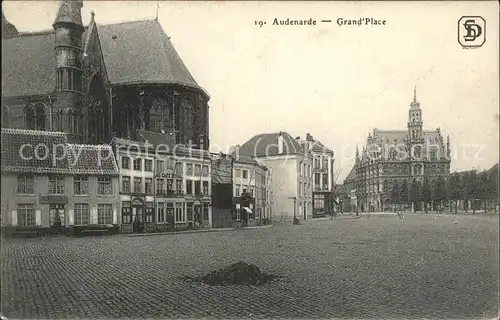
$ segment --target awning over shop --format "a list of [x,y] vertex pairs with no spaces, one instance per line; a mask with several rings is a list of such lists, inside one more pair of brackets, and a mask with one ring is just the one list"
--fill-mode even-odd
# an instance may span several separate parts
[[243,207],[244,210],[248,213],[252,213],[252,210],[251,209],[247,207]]

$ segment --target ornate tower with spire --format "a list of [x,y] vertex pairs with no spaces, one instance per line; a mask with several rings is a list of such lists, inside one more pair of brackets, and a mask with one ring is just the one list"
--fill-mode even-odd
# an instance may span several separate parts
[[55,72],[56,86],[56,93],[57,99],[53,107],[51,122],[51,130],[70,133],[76,141],[81,140],[83,126],[82,125],[83,116],[82,99],[82,55],[83,51],[82,44],[82,36],[85,29],[82,22],[81,11],[83,4],[82,0],[62,0],[53,27],[55,31],[55,46],[54,48],[57,64]]
[[421,108],[416,96],[416,88],[415,86],[413,100],[410,105],[408,123],[408,127],[410,142],[414,143],[417,142],[422,142],[423,138],[423,134],[422,127],[423,127],[422,112]]

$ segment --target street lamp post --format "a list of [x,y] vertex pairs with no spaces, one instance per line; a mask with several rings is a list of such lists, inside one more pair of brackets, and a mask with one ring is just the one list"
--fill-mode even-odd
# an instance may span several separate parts
[[293,196],[294,197],[289,197],[289,199],[293,200],[293,222],[295,225],[296,217],[296,204],[297,198]]

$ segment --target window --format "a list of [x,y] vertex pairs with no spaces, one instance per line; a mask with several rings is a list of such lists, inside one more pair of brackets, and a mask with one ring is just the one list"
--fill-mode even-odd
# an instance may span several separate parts
[[174,169],[174,165],[175,163],[174,159],[168,158],[166,160],[166,165],[167,169],[172,169],[170,170]]
[[315,157],[314,160],[314,167],[318,169],[320,168],[320,159],[319,157]]
[[110,204],[98,204],[98,224],[105,225],[112,224],[113,222],[113,214],[112,205]]
[[38,130],[42,130],[41,131],[45,130],[45,120],[46,122],[45,110],[44,105],[40,104],[38,104],[35,106],[36,128],[34,129]]
[[142,169],[142,159],[134,159],[133,162],[133,167],[135,171],[141,171]]
[[101,177],[99,178],[98,179],[98,195],[111,195],[112,193],[112,182],[110,177]]
[[236,185],[235,192],[235,196],[238,197],[240,196],[240,190],[241,186],[240,185]]
[[175,175],[178,177],[182,177],[183,175],[183,164],[181,163],[177,163],[176,161],[175,166]]
[[165,222],[165,213],[164,204],[163,202],[159,202],[158,204],[157,202],[157,222]]
[[208,221],[209,219],[209,209],[210,203],[203,203],[203,220]]
[[234,177],[236,178],[240,178],[241,176],[241,170],[239,169],[235,169],[234,173]]
[[248,179],[248,170],[242,170],[242,178],[244,179]]
[[189,202],[187,204],[187,221],[191,221],[193,220],[194,204],[195,203]]
[[175,222],[186,222],[183,208],[183,204],[181,203],[176,203],[175,206]]
[[305,182],[303,185],[303,196],[308,196],[307,193],[307,186]]
[[146,223],[152,223],[153,221],[153,202],[148,202],[147,201],[145,210],[146,218]]
[[320,173],[316,173],[314,174],[315,176],[315,185],[318,186],[319,186],[321,182],[320,180],[321,176]]
[[204,181],[203,184],[203,194],[205,195],[209,195],[209,185],[208,181]]
[[153,164],[152,160],[149,159],[145,159],[144,162],[145,171],[151,172],[153,171],[152,164]]
[[130,169],[130,158],[128,157],[122,157],[121,159],[122,169]]
[[302,184],[303,183],[299,182],[299,196],[302,196]]
[[182,182],[184,181],[177,179],[176,182],[176,190],[175,190],[177,194],[182,194],[183,190]]
[[74,224],[77,225],[86,225],[90,224],[90,214],[89,205],[87,204],[75,204],[74,207]]
[[324,173],[326,174],[323,174],[323,188],[328,188],[328,174]]
[[53,176],[49,177],[49,193],[52,194],[64,194],[64,181],[63,177],[56,176]]
[[37,225],[36,224],[35,204],[19,204],[17,209],[18,222],[18,226],[25,227],[29,227]]
[[146,178],[145,181],[145,193],[151,194],[152,192],[153,194],[153,189],[152,178]]
[[17,193],[22,194],[33,194],[34,192],[34,177],[32,176],[19,176],[18,179]]
[[322,160],[322,167],[323,169],[327,169],[328,167],[328,161],[327,157],[323,157]]
[[167,193],[172,194],[173,192],[173,179],[167,179],[167,188],[166,186]]
[[167,203],[166,206],[166,221],[170,223],[173,223],[175,221],[174,212],[174,204],[172,203]]
[[141,193],[142,191],[142,178],[138,177],[134,177],[134,192],[137,193]]
[[186,194],[191,195],[193,194],[193,181],[191,180],[186,180]]
[[157,160],[156,163],[156,172],[159,173],[163,173],[164,171],[164,162],[161,160]]
[[49,225],[52,226],[58,226],[65,225],[65,214],[64,205],[60,204],[49,204]]
[[188,176],[192,176],[193,174],[193,164],[186,164],[186,173]]
[[209,167],[206,165],[204,165],[203,168],[202,175],[205,176],[205,177],[209,175]]
[[234,210],[233,220],[237,220],[237,221],[241,220],[241,211],[240,204],[236,204],[235,211]]
[[129,224],[133,221],[132,220],[131,203],[129,201],[126,201],[122,202],[122,223],[125,224]]
[[246,186],[243,186],[242,189],[242,194],[247,194],[247,190]]
[[123,176],[122,179],[122,192],[126,193],[130,192],[130,177],[128,176]]
[[195,176],[201,176],[201,165],[197,164],[196,164],[194,168],[195,168]]
[[74,178],[74,194],[77,195],[88,195],[89,185],[88,177],[80,176],[79,178],[78,176]]
[[195,181],[195,193],[196,195],[200,195],[201,193],[201,181]]
[[[158,178],[156,181],[156,193],[159,194],[164,194],[165,192],[165,180],[161,178]],[[169,180],[171,180],[170,178]]]
[[254,189],[252,186],[250,189],[250,193],[251,197],[254,197]]

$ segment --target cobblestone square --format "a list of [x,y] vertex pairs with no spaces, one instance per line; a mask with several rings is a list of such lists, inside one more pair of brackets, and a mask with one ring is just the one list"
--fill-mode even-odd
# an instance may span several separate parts
[[[2,311],[8,319],[37,318],[272,318],[466,318],[491,318],[498,315],[498,215],[430,215],[407,215],[403,222],[395,216],[374,216],[351,219],[340,217],[336,220],[307,221],[301,225],[279,225],[264,229],[141,237],[116,236],[77,238],[11,239],[3,241],[1,254],[2,266]],[[214,287],[182,281],[183,276],[199,276],[238,261],[255,264],[263,270],[284,277],[259,287]]]

